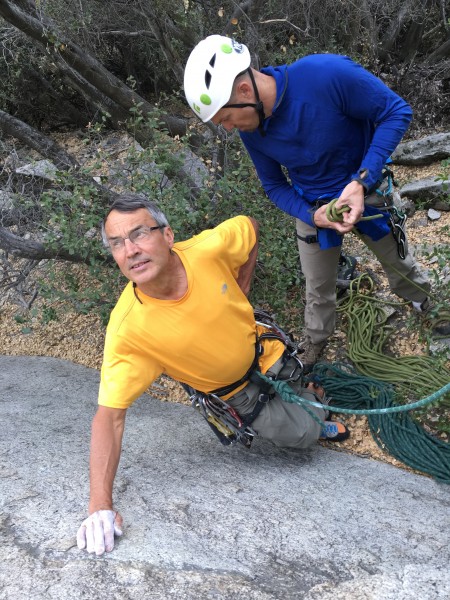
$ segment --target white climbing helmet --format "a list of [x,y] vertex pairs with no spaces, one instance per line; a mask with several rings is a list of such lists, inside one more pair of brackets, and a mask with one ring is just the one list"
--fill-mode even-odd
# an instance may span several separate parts
[[219,35],[212,35],[199,42],[192,51],[186,64],[184,75],[184,89],[186,98],[190,106],[197,116],[204,122],[209,121],[227,102],[231,96],[234,80],[238,74],[246,70],[250,66],[251,58],[248,48],[243,44],[239,43],[233,39]]

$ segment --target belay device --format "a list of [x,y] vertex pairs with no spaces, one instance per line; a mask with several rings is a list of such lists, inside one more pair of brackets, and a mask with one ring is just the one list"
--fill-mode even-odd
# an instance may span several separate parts
[[[213,393],[207,393],[200,392],[185,384],[181,384],[190,396],[192,406],[199,411],[220,441],[224,445],[230,445],[238,442],[249,449],[256,433],[250,425],[260,411],[253,411],[250,416],[241,417],[234,408],[220,398],[215,389]],[[257,359],[261,352],[261,340],[266,339],[278,339],[285,345],[286,349],[283,356],[286,362],[292,358],[295,360],[295,366],[286,381],[297,381],[303,375],[303,364],[297,355],[298,348],[293,339],[280,328],[269,314],[256,308],[254,312],[256,324],[264,326],[265,330],[256,342],[256,358],[250,370],[246,375],[244,381],[252,381],[260,385],[261,395],[267,397],[267,402],[273,394],[269,393],[271,386],[257,377],[258,363]],[[237,388],[243,381],[241,381],[228,387]]]

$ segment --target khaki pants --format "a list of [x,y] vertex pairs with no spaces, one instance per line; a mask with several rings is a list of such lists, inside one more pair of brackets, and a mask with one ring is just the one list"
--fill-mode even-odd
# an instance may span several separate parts
[[[336,282],[338,265],[341,248],[337,247],[321,250],[318,243],[308,244],[297,238],[302,271],[306,281],[305,334],[309,335],[313,343],[318,343],[324,341],[334,332],[336,315]],[[423,270],[416,261],[412,253],[408,250],[404,261],[398,255],[396,242],[390,233],[376,243],[367,236],[363,235],[362,240],[372,251],[379,260],[387,276],[392,291],[402,298],[411,301],[421,302],[427,297],[427,293],[415,287],[414,283],[429,291],[429,282]],[[303,237],[316,234],[316,229],[297,219],[296,224],[297,233]],[[395,268],[412,281],[407,281],[396,272]]]
[[[270,399],[267,404],[250,426],[261,437],[269,440],[279,447],[288,447],[302,449],[306,448],[316,442],[320,435],[321,427],[301,406],[283,401],[277,393],[274,398]],[[260,392],[259,386],[250,382],[245,388],[227,401],[242,416],[251,413],[257,402]],[[291,373],[294,363],[290,360],[285,367],[279,372],[282,365],[281,358],[270,368],[266,375],[271,376],[279,374],[279,378],[287,377]],[[317,401],[316,395],[312,391],[304,389],[299,381],[289,383],[295,393],[311,401]],[[323,421],[326,413],[322,408],[307,407],[312,411]]]

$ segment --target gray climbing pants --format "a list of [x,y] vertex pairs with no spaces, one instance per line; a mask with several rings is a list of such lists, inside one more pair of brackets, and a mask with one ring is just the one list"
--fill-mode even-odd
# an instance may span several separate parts
[[[271,398],[251,425],[255,432],[261,437],[269,440],[279,447],[288,447],[302,449],[309,447],[318,440],[322,427],[299,405],[286,402],[277,394]],[[259,386],[250,382],[246,387],[226,401],[242,416],[252,413],[260,393]],[[277,375],[281,379],[285,378],[292,372],[294,364],[291,359],[282,369],[282,359],[280,359],[266,372],[267,377]],[[288,383],[297,395],[312,401],[319,400],[312,391],[304,389],[300,381]],[[308,407],[323,421],[326,413],[322,408]]]
[[[298,245],[301,267],[306,281],[305,328],[305,334],[309,336],[314,344],[324,341],[334,332],[336,315],[336,282],[338,265],[341,247],[337,247],[321,250],[318,243],[308,244],[298,238]],[[391,233],[381,239],[375,242],[370,237],[363,235],[361,239],[379,260],[387,276],[392,291],[402,298],[411,301],[422,302],[426,297],[430,286],[425,273],[415,259],[409,248],[403,261],[398,255],[396,243]],[[297,233],[302,237],[316,235],[316,229],[297,219],[296,224]],[[404,277],[398,274],[394,269],[398,270]],[[418,289],[415,284],[419,285],[422,289]],[[404,280],[406,276],[410,281]]]

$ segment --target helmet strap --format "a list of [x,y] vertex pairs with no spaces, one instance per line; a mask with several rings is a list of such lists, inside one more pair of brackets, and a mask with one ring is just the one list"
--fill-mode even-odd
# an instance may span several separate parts
[[259,95],[259,94],[251,67],[248,67],[247,71],[248,71],[252,83],[255,96],[256,100],[256,103],[250,103],[228,104],[225,105],[221,108],[238,108],[253,107],[257,111],[259,118],[259,122],[258,129],[261,135],[265,137],[265,132],[263,126],[263,122],[265,118],[264,107]]

